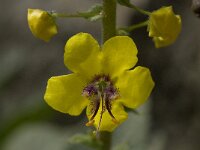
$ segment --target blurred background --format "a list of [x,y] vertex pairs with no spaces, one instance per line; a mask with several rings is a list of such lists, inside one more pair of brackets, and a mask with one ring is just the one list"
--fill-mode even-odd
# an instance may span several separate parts
[[[65,42],[71,36],[79,32],[86,32],[91,33],[94,37],[100,41],[101,37],[101,22],[89,22],[83,19],[58,19],[59,34],[57,35],[48,43],[42,41],[33,37],[28,27],[27,20],[27,8],[37,8],[47,10],[55,10],[58,12],[64,12],[73,13],[77,11],[85,11],[94,4],[102,2],[99,0],[61,0],[57,1],[53,0],[23,0],[19,1],[5,0],[0,0],[0,67],[0,150],[7,150],[90,150],[86,146],[78,144],[77,140],[73,140],[72,136],[80,133],[84,134],[92,130],[84,126],[86,119],[84,111],[80,117],[72,117],[68,115],[57,112],[49,107],[44,101],[43,97],[48,79],[52,76],[62,75],[69,73],[63,63],[63,55]],[[113,134],[113,150],[200,150],[200,144],[200,69],[200,19],[196,17],[191,8],[192,1],[184,0],[167,1],[155,0],[132,0],[136,5],[148,10],[152,10],[157,9],[163,6],[173,5],[175,13],[181,15],[182,19],[182,30],[181,34],[175,43],[167,48],[155,49],[153,42],[149,37],[145,27],[130,33],[139,49],[139,60],[138,65],[142,65],[150,68],[153,77],[156,84],[150,99],[145,105],[138,109],[139,114],[130,113],[128,120],[119,127]],[[117,21],[118,26],[125,26],[145,20],[144,16],[130,9],[119,6],[117,12],[118,16]]]

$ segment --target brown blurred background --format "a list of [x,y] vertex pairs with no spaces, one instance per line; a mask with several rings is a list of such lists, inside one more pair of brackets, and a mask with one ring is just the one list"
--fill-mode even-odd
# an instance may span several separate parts
[[[59,34],[48,43],[41,41],[33,36],[28,28],[27,19],[27,8],[38,8],[48,10],[55,10],[59,12],[67,12],[72,13],[78,11],[84,11],[91,7],[94,3],[101,3],[101,0],[61,0],[57,1],[53,0],[23,0],[19,1],[5,0],[0,0],[0,67],[0,149],[5,150],[73,150],[75,149],[88,150],[85,146],[69,143],[68,140],[72,135],[79,133],[87,133],[90,129],[83,126],[86,120],[84,112],[80,117],[73,117],[54,111],[43,101],[43,97],[47,80],[52,76],[61,75],[69,73],[63,63],[63,50],[66,40],[71,36],[79,32],[89,32],[100,41],[101,37],[101,22],[88,22],[83,19],[58,19]],[[148,10],[152,10],[157,9],[163,6],[173,5],[175,13],[180,14],[182,18],[183,25],[181,34],[175,43],[167,48],[155,49],[152,41],[148,36],[146,28],[138,29],[131,34],[139,50],[139,65],[150,67],[156,85],[149,102],[139,109],[139,115],[129,113],[129,119],[116,130],[113,136],[113,150],[200,150],[200,78],[200,19],[195,16],[191,8],[191,1],[185,0],[168,1],[152,0],[145,1],[131,0],[137,5]],[[145,20],[146,18],[132,10],[119,5],[117,22],[119,26],[130,25]]]

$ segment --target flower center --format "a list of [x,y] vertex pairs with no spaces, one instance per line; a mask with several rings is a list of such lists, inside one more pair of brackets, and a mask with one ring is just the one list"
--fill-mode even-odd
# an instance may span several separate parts
[[119,96],[119,92],[117,88],[114,85],[112,81],[109,76],[110,75],[106,75],[102,74],[103,75],[96,75],[91,81],[83,90],[82,95],[86,97],[90,100],[90,107],[91,105],[90,111],[92,115],[91,116],[88,123],[85,124],[88,126],[90,126],[94,124],[94,119],[98,112],[101,105],[101,108],[100,119],[99,124],[97,130],[97,131],[99,130],[103,114],[103,113],[107,110],[109,114],[112,118],[113,123],[117,123],[117,121],[111,111],[112,107],[112,103],[114,99],[115,101]]

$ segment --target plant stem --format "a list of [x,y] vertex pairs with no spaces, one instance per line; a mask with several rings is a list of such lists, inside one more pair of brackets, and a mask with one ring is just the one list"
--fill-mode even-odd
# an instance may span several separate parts
[[[116,0],[103,0],[103,10],[102,27],[102,37],[103,43],[107,40],[116,35]],[[99,134],[99,138],[103,145],[102,144],[101,150],[109,150],[111,149],[112,135],[110,132],[100,132]]]
[[148,25],[148,19],[147,21],[141,22],[137,24],[131,25],[133,26],[119,28],[119,30],[126,30],[124,31],[130,32],[138,28],[144,27]]
[[100,132],[99,134],[99,138],[102,144],[102,145],[99,150],[110,150],[111,148],[112,138],[112,134],[109,132]]
[[116,0],[103,0],[103,14],[102,23],[103,27],[102,27],[103,29],[102,33],[103,39],[103,43],[110,38],[116,35]]
[[83,17],[78,14],[66,14],[56,13],[52,13],[52,16],[58,18],[58,17],[61,18],[74,18],[77,17],[75,18],[79,17]]
[[128,7],[132,8],[141,13],[145,15],[150,15],[152,13],[148,11],[146,11],[130,3],[128,6]]

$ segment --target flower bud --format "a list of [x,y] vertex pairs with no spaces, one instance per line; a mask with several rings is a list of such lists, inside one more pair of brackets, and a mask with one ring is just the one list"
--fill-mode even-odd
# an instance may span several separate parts
[[51,14],[45,11],[38,9],[28,9],[28,21],[29,27],[31,31],[34,36],[47,42],[56,34],[57,34],[57,27],[55,22],[53,16],[51,16]]
[[154,11],[150,14],[149,21],[148,25],[149,37],[153,37],[153,40],[156,48],[164,47],[174,43],[178,36],[181,30],[181,19],[179,15],[175,15],[171,6],[167,7],[163,7],[155,11]]

